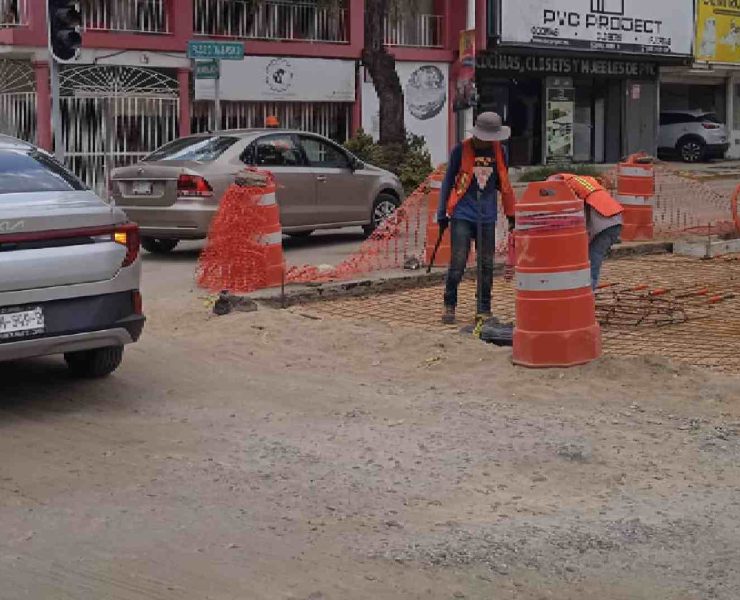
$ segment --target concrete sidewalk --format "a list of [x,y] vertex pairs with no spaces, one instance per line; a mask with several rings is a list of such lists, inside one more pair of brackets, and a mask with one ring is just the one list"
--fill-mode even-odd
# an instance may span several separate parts
[[[376,271],[364,274],[350,280],[321,282],[305,284],[290,284],[285,286],[284,295],[280,288],[269,288],[246,294],[249,298],[276,307],[286,307],[292,305],[339,298],[343,297],[364,296],[401,290],[434,286],[440,284],[446,276],[447,267],[434,268],[429,274],[424,267],[417,270],[394,269]],[[673,243],[669,241],[656,241],[652,242],[626,242],[613,247],[611,258],[617,258],[645,255],[666,254],[672,251]],[[503,259],[499,257],[494,268],[494,277],[502,276],[504,267]],[[474,277],[475,269],[471,267],[466,275],[470,278]]]

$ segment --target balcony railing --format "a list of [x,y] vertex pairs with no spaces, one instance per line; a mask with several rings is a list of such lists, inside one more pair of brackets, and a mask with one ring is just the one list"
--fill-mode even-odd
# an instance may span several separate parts
[[197,35],[216,37],[229,37],[250,39],[305,41],[317,41],[335,43],[344,43],[348,42],[347,27],[347,8],[325,8],[317,6],[316,1],[260,0],[196,0],[194,30]]
[[0,28],[11,28],[20,27],[28,25],[28,21],[27,0],[0,0]]
[[385,25],[385,44],[391,46],[425,47],[432,48],[443,48],[443,15],[421,14],[411,18],[404,18],[397,20],[387,19]]
[[102,31],[159,34],[169,33],[169,25],[167,0],[80,0],[80,9],[83,20],[83,28],[88,31]]

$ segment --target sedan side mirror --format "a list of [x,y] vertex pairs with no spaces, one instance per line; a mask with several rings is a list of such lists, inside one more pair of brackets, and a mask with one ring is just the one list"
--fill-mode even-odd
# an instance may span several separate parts
[[362,170],[366,167],[365,166],[364,162],[363,162],[358,159],[353,159],[351,163],[351,168],[353,171]]

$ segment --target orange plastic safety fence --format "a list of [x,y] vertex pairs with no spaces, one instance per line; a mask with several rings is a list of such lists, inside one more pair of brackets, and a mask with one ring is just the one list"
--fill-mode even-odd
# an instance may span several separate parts
[[[259,210],[255,200],[265,191],[260,188],[241,188],[233,185],[227,192],[209,233],[208,244],[200,260],[197,277],[200,286],[213,290],[228,289],[235,292],[248,292],[265,287],[266,249],[259,241],[259,235],[265,229],[264,212]],[[375,271],[422,268],[426,259],[425,248],[437,240],[427,240],[429,185],[425,182],[407,197],[396,213],[384,223],[362,244],[358,250],[336,266],[319,267],[314,265],[293,266],[286,272],[285,283],[309,283],[352,279]],[[731,182],[732,190],[712,182],[704,182],[658,162],[655,166],[656,188],[654,215],[655,239],[667,239],[693,233],[723,234],[735,231],[732,198],[736,182]],[[497,261],[504,262],[509,247],[506,220],[500,218],[496,232]],[[600,178],[608,188],[615,189],[617,180],[616,168],[603,173]],[[524,189],[518,186],[517,193],[520,197]],[[444,167],[440,167],[436,173],[444,173]]]
[[[408,196],[396,212],[379,227],[361,246],[357,251],[337,266],[323,270],[319,267],[311,265],[295,266],[288,270],[286,280],[291,283],[301,283],[345,280],[375,271],[407,268],[412,269],[421,268],[425,261],[425,249],[428,244],[434,244],[435,240],[428,240],[427,226],[429,221],[427,195],[429,191],[429,182],[424,182]],[[504,220],[500,220],[496,233],[497,245],[496,250],[501,256],[506,252],[508,245],[506,228]],[[444,166],[437,168],[436,173],[444,173]],[[469,264],[474,264],[474,257],[471,251]],[[504,214],[500,208],[499,213]]]
[[660,162],[656,167],[656,200],[654,218],[656,238],[671,238],[689,234],[706,234],[719,235],[731,233],[735,230],[731,205],[732,195],[727,186],[728,181],[735,188],[733,180],[702,181],[686,175]]
[[251,292],[266,286],[268,253],[267,246],[260,242],[260,236],[267,224],[265,212],[256,204],[265,192],[264,188],[242,187],[235,184],[228,188],[221,201],[219,209],[210,227],[206,246],[200,257],[196,275],[197,282],[200,287],[213,291],[228,290],[232,292]]

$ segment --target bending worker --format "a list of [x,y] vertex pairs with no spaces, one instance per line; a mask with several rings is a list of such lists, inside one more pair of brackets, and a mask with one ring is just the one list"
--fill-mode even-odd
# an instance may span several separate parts
[[478,224],[482,225],[480,243],[476,242],[476,250],[482,259],[477,306],[477,317],[491,317],[491,290],[492,286],[495,228],[497,217],[497,190],[501,191],[504,210],[509,222],[510,231],[514,226],[514,211],[515,197],[509,180],[507,157],[501,142],[509,138],[511,133],[510,127],[503,126],[501,116],[492,112],[486,112],[479,115],[473,131],[473,137],[456,146],[451,153],[445,177],[441,188],[437,219],[441,232],[449,226],[451,235],[451,260],[446,282],[442,322],[453,325],[458,298],[458,288],[464,274],[472,241],[477,238]]
[[596,291],[603,262],[614,244],[619,241],[622,229],[624,209],[595,178],[574,175],[565,173],[551,176],[548,180],[556,180],[565,181],[570,188],[585,203],[586,225],[589,236],[589,256],[591,267],[591,274],[592,288]]

